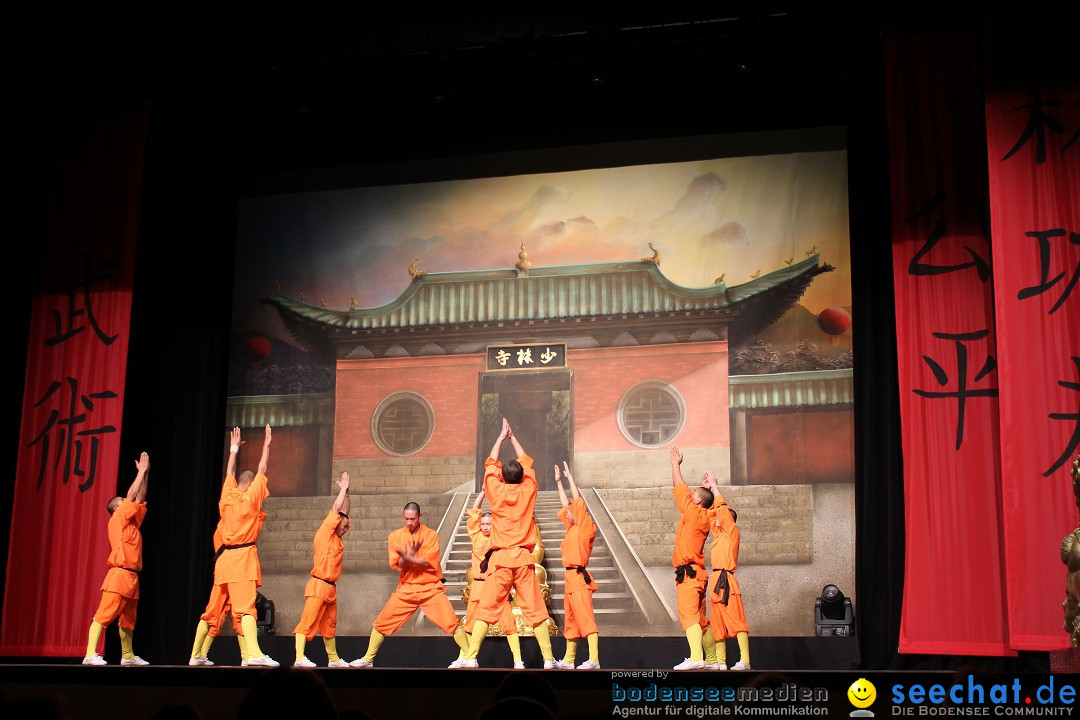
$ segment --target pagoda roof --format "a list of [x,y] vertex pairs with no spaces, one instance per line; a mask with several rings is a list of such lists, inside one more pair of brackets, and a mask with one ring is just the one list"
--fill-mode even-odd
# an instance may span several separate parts
[[261,302],[274,306],[295,340],[312,350],[327,350],[333,338],[373,330],[400,330],[452,326],[463,327],[522,321],[538,322],[582,318],[603,318],[711,311],[742,332],[752,332],[768,326],[799,298],[816,275],[834,269],[815,255],[734,287],[722,283],[700,288],[687,288],[674,283],[661,272],[658,264],[647,260],[531,268],[417,274],[397,299],[379,307],[336,309],[310,304],[276,292]]

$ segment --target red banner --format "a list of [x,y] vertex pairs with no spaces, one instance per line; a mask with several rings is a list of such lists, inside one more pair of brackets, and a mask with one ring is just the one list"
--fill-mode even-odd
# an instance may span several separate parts
[[144,114],[86,123],[70,130],[61,151],[32,317],[27,363],[0,643],[1,655],[83,655],[92,615],[97,606],[108,554],[106,501],[116,495],[118,470],[135,474],[134,466],[118,461],[128,346],[135,245],[146,127]]
[[944,33],[889,41],[886,58],[893,224],[892,234],[906,518],[906,565],[899,648],[902,653],[985,655],[1009,655],[1002,548],[998,530],[1001,521],[997,394],[998,381],[988,229],[985,218],[985,151],[976,129],[983,125],[983,108],[973,35]]
[[1055,550],[1079,522],[1069,469],[1080,447],[1080,220],[1080,84],[1051,86],[988,88],[986,102],[987,144],[997,317],[1005,555],[1011,647],[1020,650],[1050,650],[1069,646],[1060,601],[1064,596],[1066,570]]

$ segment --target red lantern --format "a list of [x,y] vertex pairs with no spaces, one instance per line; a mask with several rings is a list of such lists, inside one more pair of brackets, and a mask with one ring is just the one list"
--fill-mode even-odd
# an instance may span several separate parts
[[269,340],[262,336],[253,336],[247,340],[244,346],[244,352],[249,361],[253,363],[259,363],[269,355],[271,348]]
[[835,345],[837,341],[836,337],[848,331],[851,325],[851,316],[845,309],[837,307],[831,307],[821,311],[817,317],[818,324],[822,331],[830,336],[830,344]]

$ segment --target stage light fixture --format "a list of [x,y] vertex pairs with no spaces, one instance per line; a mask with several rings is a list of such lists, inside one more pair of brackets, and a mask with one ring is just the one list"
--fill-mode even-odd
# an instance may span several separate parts
[[814,617],[817,636],[850,636],[854,634],[854,628],[853,611],[850,599],[846,597],[835,584],[827,584],[823,588],[819,597],[815,600]]
[[276,616],[274,603],[262,594],[257,592],[255,607],[256,611],[257,635],[275,635],[275,616]]

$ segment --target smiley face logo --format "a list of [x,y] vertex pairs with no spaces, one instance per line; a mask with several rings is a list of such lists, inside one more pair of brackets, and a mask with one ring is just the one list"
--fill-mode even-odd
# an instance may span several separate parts
[[858,678],[849,688],[847,694],[849,700],[853,706],[860,709],[864,709],[873,704],[876,698],[876,688],[871,682],[864,678]]

